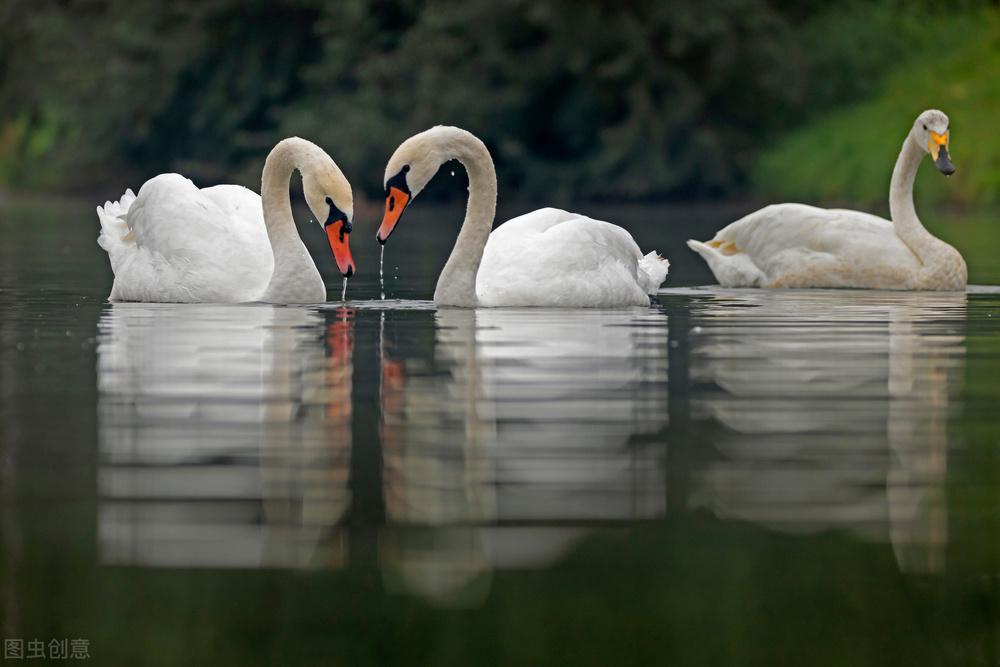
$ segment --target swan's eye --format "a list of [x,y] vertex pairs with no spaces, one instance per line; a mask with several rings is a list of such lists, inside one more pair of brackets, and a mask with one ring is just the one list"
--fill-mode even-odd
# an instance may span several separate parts
[[404,165],[401,170],[403,173],[407,173],[410,169],[410,166],[408,165]]
[[928,130],[926,129],[928,129],[926,125],[923,125],[923,130],[926,131]]

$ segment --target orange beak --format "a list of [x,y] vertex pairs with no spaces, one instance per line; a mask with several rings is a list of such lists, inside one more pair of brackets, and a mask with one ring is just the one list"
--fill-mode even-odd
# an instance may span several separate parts
[[387,195],[383,219],[376,236],[377,239],[380,244],[385,244],[391,234],[395,228],[403,212],[410,201],[411,195],[394,186],[389,188],[389,191]]
[[339,269],[343,276],[349,278],[355,273],[355,266],[349,245],[349,236],[351,229],[346,220],[340,219],[325,225],[325,229],[331,249]]

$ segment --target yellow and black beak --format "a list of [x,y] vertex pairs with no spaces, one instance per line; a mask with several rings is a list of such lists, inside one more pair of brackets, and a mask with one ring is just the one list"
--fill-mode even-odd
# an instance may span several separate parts
[[949,133],[947,129],[943,134],[939,134],[933,131],[929,131],[928,149],[930,154],[937,169],[942,173],[949,176],[955,172],[955,167],[950,161],[948,149]]
[[327,219],[324,223],[324,228],[332,251],[339,270],[345,278],[350,278],[355,272],[355,264],[349,247],[349,235],[352,230],[352,226],[346,215],[334,205],[331,198],[327,197],[327,202],[330,207],[330,211]]

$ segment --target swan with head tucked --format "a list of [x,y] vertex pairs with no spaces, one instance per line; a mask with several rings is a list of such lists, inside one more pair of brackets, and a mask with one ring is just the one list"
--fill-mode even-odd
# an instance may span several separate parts
[[825,209],[794,203],[772,205],[750,214],[724,228],[709,242],[688,241],[688,245],[706,260],[719,283],[726,287],[817,287],[957,291],[964,290],[967,282],[967,268],[961,254],[953,247],[930,234],[917,217],[913,201],[913,187],[915,176],[925,154],[929,154],[938,170],[950,176],[955,170],[949,158],[949,119],[942,111],[928,110],[919,115],[905,140],[893,171],[890,189],[890,221],[857,210]]
[[305,199],[314,216],[324,227],[337,264],[345,279],[355,272],[349,244],[353,206],[351,185],[329,155],[313,143],[294,137],[280,141],[268,155],[262,173],[261,196],[238,185],[222,185],[201,189],[179,174],[162,174],[147,181],[135,196],[129,189],[118,202],[108,202],[96,209],[102,226],[98,242],[109,256],[115,278],[109,299],[115,301],[172,302],[240,302],[313,303],[326,301],[326,286],[295,228],[289,195],[289,181],[294,170],[301,171]]
[[483,307],[522,306],[593,307],[649,306],[649,297],[665,279],[670,264],[654,252],[643,256],[629,232],[615,225],[553,208],[540,209],[505,222],[491,233],[496,208],[497,182],[493,161],[485,145],[471,133],[455,127],[436,126],[404,141],[389,159],[385,174],[386,206],[376,240],[385,245],[408,204],[421,192],[443,163],[455,159],[464,164],[469,176],[469,195],[465,220],[450,256],[439,277],[433,297],[438,306]]

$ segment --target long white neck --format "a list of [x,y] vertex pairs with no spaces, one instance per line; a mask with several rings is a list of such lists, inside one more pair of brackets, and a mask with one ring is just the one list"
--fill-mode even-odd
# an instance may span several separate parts
[[309,142],[296,138],[290,138],[280,141],[267,157],[262,174],[261,198],[266,229],[274,256],[274,270],[269,284],[262,297],[263,301],[289,303],[315,303],[325,301],[326,297],[325,285],[295,226],[289,194],[290,177],[295,169],[303,172],[317,162],[330,159],[319,148]]
[[465,219],[450,256],[439,277],[433,299],[437,305],[469,307],[475,307],[478,303],[476,295],[476,278],[485,246],[491,232],[496,209],[497,195],[497,180],[493,162],[485,145],[470,133],[459,130],[447,137],[448,150],[442,154],[442,163],[455,158],[467,169],[469,181],[469,194]]
[[912,136],[908,135],[902,147],[893,172],[890,189],[890,212],[897,234],[925,266],[938,260],[943,251],[953,250],[949,246],[929,233],[921,223],[916,213],[913,198],[913,187],[917,171],[926,153]]

